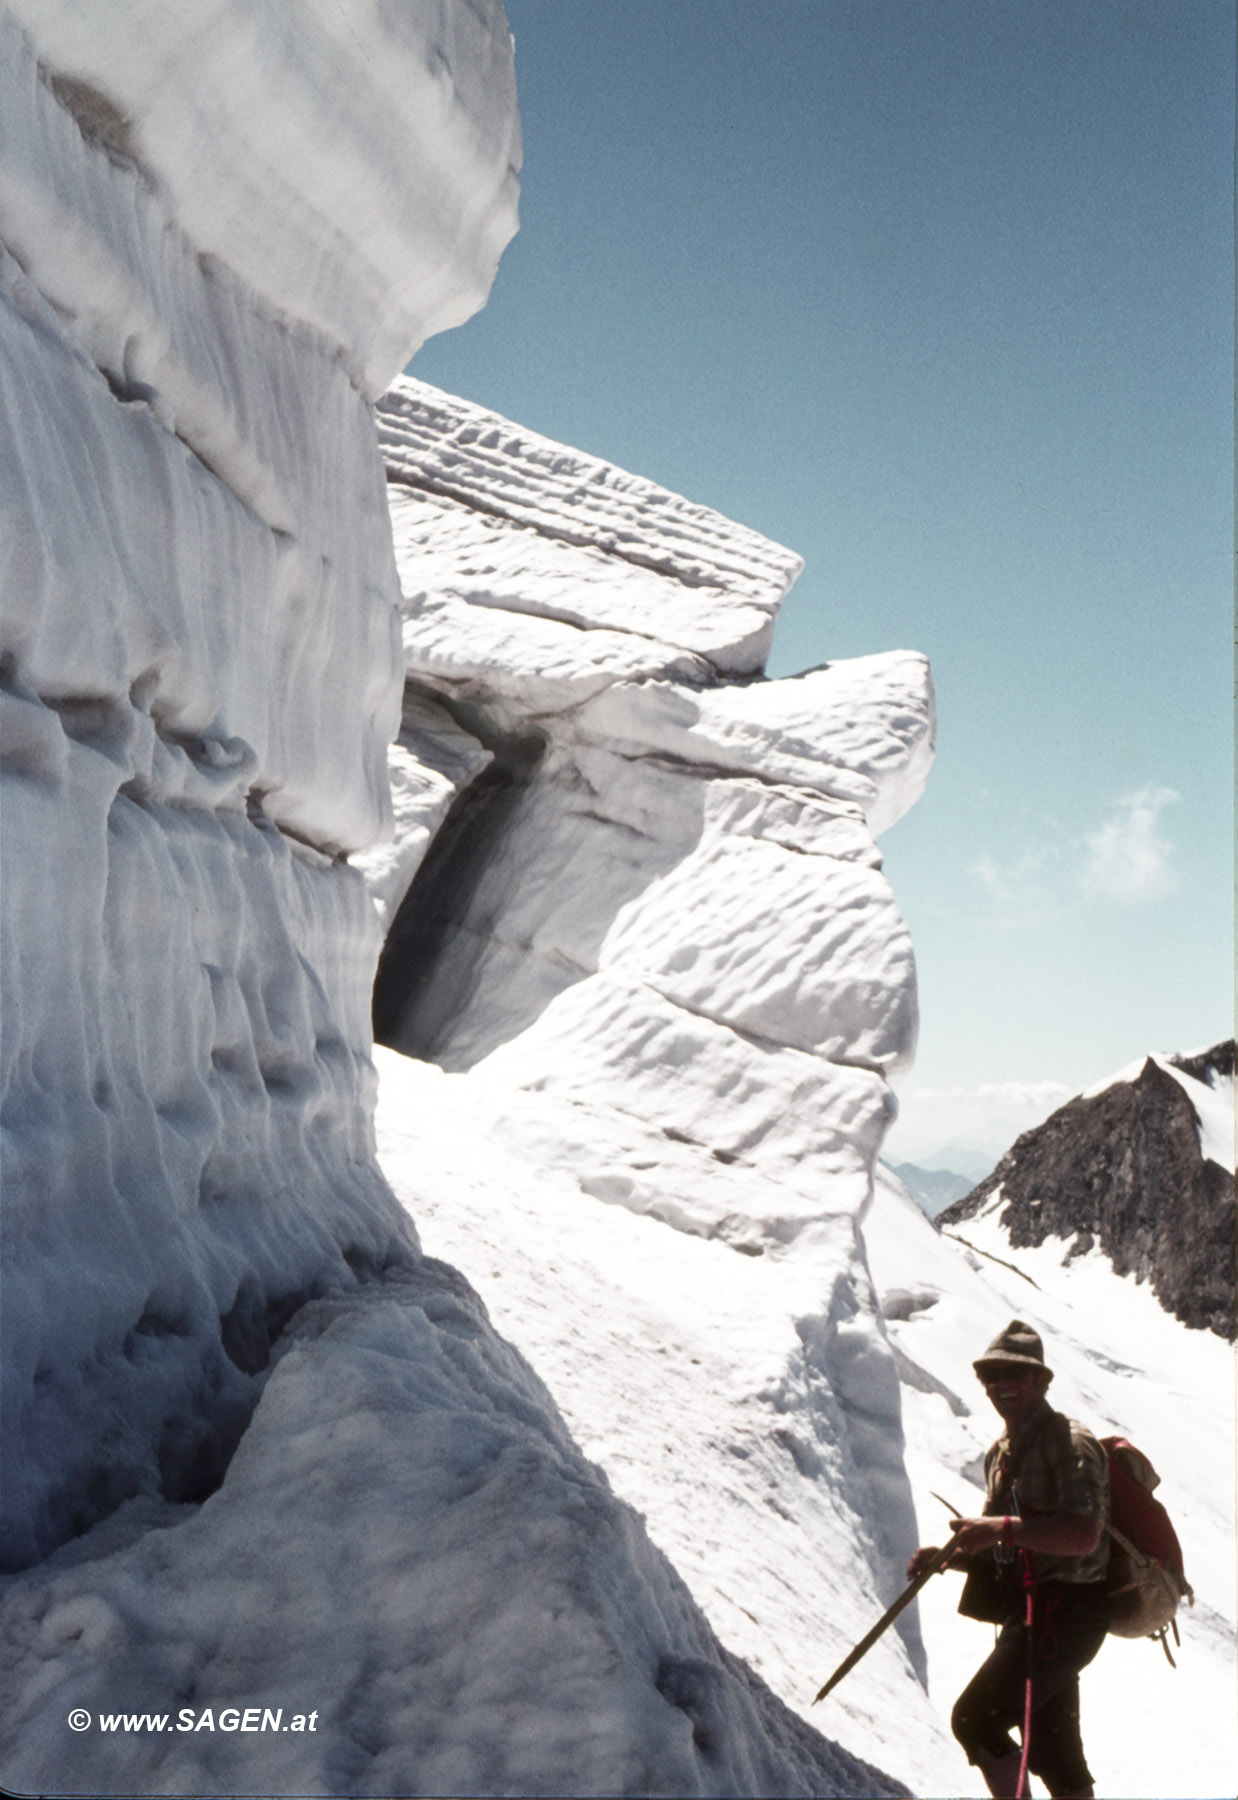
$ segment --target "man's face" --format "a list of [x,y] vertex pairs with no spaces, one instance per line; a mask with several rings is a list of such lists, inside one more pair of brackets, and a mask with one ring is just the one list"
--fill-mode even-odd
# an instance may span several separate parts
[[981,1379],[988,1397],[1008,1427],[1014,1427],[1023,1423],[1037,1407],[1047,1387],[1046,1375],[1043,1370],[1011,1364],[1005,1366],[993,1365],[981,1371]]

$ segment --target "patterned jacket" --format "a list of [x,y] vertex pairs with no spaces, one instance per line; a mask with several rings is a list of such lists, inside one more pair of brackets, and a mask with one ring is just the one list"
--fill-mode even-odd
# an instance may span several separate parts
[[[1053,1513],[1091,1516],[1107,1526],[1110,1515],[1108,1464],[1104,1450],[1089,1429],[1057,1412],[1044,1401],[1021,1427],[1003,1435],[985,1454],[986,1496],[984,1513],[997,1516],[1015,1512],[1026,1518]],[[1032,1552],[1033,1573],[1037,1581],[1049,1580],[1073,1584],[1104,1581],[1110,1546],[1104,1531],[1095,1550],[1084,1557]]]

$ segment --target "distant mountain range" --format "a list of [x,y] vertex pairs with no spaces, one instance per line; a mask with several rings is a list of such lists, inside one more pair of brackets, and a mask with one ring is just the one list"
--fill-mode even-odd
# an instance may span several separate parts
[[1073,1098],[1040,1125],[1019,1137],[986,1180],[938,1213],[938,1226],[953,1227],[990,1214],[997,1215],[1013,1249],[1040,1245],[1050,1238],[1073,1239],[1067,1260],[1099,1246],[1118,1273],[1148,1280],[1165,1309],[1187,1324],[1235,1338],[1234,1041],[1186,1056],[1148,1056],[1099,1086]]
[[889,1165],[918,1203],[929,1218],[934,1219],[947,1207],[971,1193],[975,1185],[975,1178],[948,1167],[928,1167],[910,1162]]

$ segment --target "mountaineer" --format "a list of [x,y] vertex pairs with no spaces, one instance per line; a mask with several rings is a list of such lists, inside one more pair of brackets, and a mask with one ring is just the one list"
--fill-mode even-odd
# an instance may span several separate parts
[[[1038,1333],[1014,1319],[972,1365],[1006,1429],[985,1455],[985,1516],[952,1521],[955,1553],[948,1563],[968,1570],[958,1611],[1000,1626],[996,1646],[958,1699],[952,1715],[952,1730],[994,1795],[1015,1799],[1023,1792],[1028,1768],[1057,1800],[1090,1800],[1094,1790],[1080,1737],[1078,1673],[1099,1650],[1110,1622],[1106,1586],[1109,1479],[1106,1452],[1089,1430],[1050,1407],[1045,1396],[1052,1378]],[[912,1581],[948,1552],[924,1546],[913,1554],[906,1571]],[[1022,1730],[1022,1750],[1010,1735],[1016,1725]]]

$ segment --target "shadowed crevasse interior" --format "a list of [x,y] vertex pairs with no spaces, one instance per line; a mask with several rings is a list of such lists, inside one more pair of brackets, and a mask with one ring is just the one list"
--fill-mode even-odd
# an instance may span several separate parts
[[[466,919],[499,839],[507,832],[546,750],[544,738],[534,735],[501,739],[470,715],[469,728],[483,738],[494,760],[459,794],[435,836],[389,928],[377,966],[372,1005],[374,1040],[426,1060],[435,1060],[462,1001],[472,994],[476,977],[464,941]],[[444,954],[449,945],[454,949],[449,966]]]

